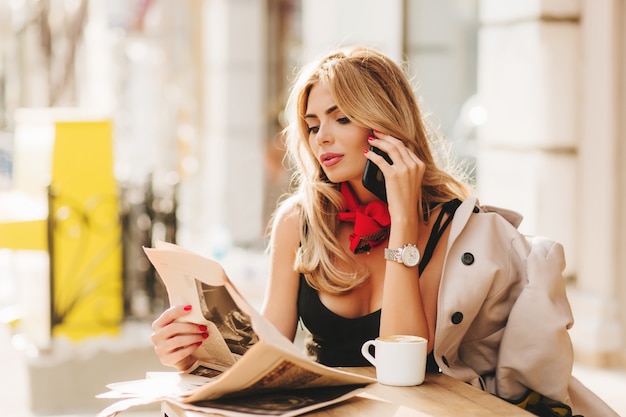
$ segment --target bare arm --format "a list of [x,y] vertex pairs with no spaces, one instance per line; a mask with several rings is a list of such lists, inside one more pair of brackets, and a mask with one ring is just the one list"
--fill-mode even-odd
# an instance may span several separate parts
[[[420,222],[417,209],[420,202],[421,188],[425,165],[396,138],[378,132],[372,144],[388,153],[394,163],[390,165],[372,151],[366,157],[379,165],[386,179],[389,212],[391,217],[391,227],[388,246],[393,249],[400,248],[407,244],[418,244]],[[401,334],[417,335],[429,339],[429,350],[432,349],[433,343],[423,304],[419,281],[418,267],[409,267],[394,261],[386,261],[386,267],[383,294],[380,335]]]
[[299,246],[299,231],[300,225],[298,208],[290,207],[279,212],[273,226],[270,244],[270,258],[269,279],[262,311],[263,315],[284,335],[289,339],[293,341],[296,333],[298,317],[297,308],[297,300],[299,285],[299,274],[293,269],[296,253]]

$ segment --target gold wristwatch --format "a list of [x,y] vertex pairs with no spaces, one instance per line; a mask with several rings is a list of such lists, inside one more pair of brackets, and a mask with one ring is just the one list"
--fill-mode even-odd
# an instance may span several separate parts
[[412,244],[407,244],[401,248],[395,249],[385,248],[384,253],[384,258],[387,260],[395,261],[403,264],[408,267],[412,267],[416,266],[419,262],[421,257],[420,252],[416,245]]

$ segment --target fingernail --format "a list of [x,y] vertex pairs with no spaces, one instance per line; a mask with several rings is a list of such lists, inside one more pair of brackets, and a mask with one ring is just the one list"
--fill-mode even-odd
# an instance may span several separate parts
[[364,149],[363,152],[365,154],[367,154],[369,151],[369,149]]
[[190,311],[192,308],[192,306],[190,305],[186,305],[184,308],[185,311]]
[[203,334],[201,335],[203,339],[207,339],[209,336],[210,335],[206,332],[203,332],[205,333],[201,333]]
[[198,342],[194,343],[194,345],[198,346],[202,345],[203,342]]
[[371,136],[369,136],[368,139],[370,141],[375,140],[375,137]]
[[205,325],[199,325],[199,329],[202,333],[203,332],[207,330],[207,326]]

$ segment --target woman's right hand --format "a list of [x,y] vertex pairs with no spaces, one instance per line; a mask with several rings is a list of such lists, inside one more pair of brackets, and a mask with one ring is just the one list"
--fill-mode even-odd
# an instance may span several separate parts
[[190,367],[195,360],[192,355],[196,350],[208,336],[207,326],[198,324],[185,322],[176,320],[188,314],[191,310],[191,306],[173,306],[163,312],[152,324],[152,328],[153,332],[151,338],[156,353],[160,361],[163,365],[175,367],[179,370],[184,370]]

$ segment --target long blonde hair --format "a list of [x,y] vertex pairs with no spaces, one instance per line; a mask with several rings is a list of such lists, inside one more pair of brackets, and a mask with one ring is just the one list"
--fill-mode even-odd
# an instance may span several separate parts
[[368,276],[368,271],[361,268],[346,254],[337,238],[338,226],[337,213],[342,209],[343,201],[337,186],[327,179],[316,157],[311,150],[308,141],[308,127],[303,117],[307,109],[308,99],[312,86],[319,82],[325,83],[330,90],[336,105],[353,122],[373,130],[377,130],[403,140],[404,144],[420,158],[426,166],[422,187],[420,216],[424,216],[434,204],[448,201],[454,198],[465,199],[470,190],[451,167],[438,168],[432,150],[439,151],[440,147],[434,148],[437,137],[426,129],[414,92],[405,74],[398,64],[382,53],[372,48],[358,46],[331,53],[302,69],[292,88],[286,109],[288,124],[284,131],[286,136],[287,154],[294,164],[293,183],[295,191],[289,200],[299,208],[301,219],[300,244],[294,267],[296,271],[303,274],[311,286],[318,290],[335,294],[349,291],[364,282]]

